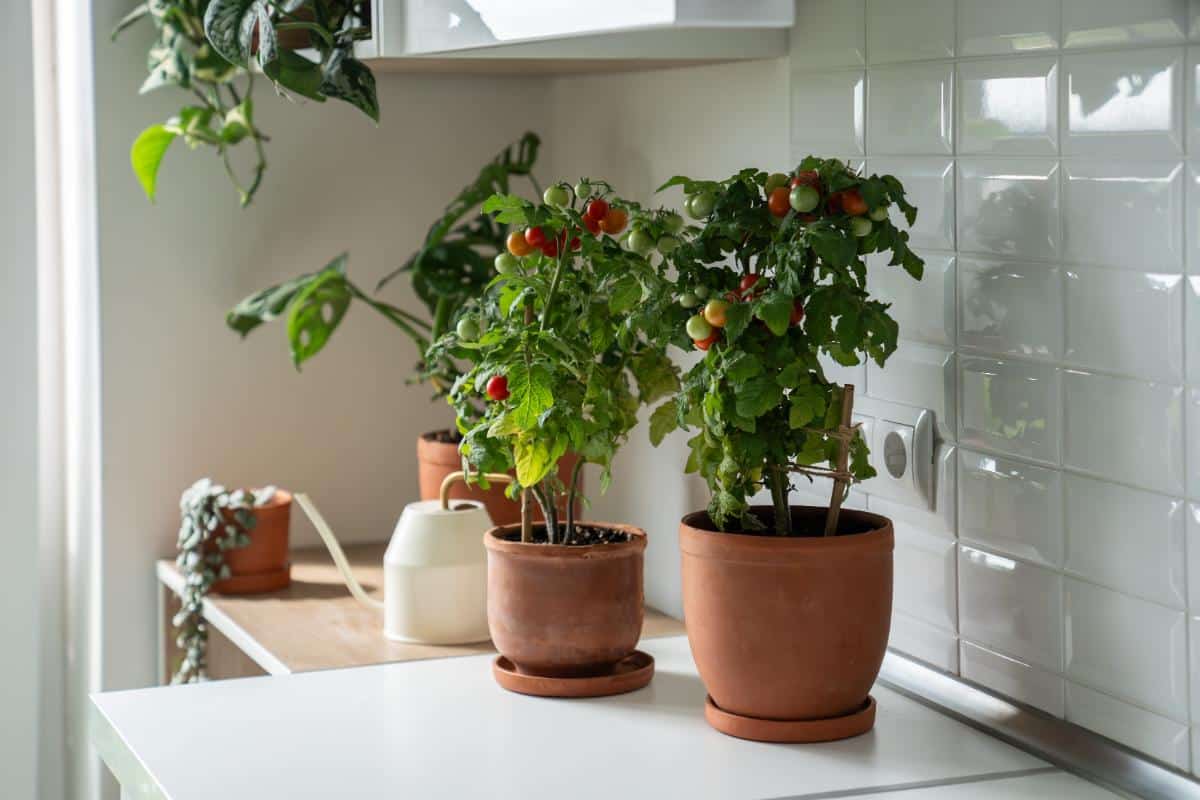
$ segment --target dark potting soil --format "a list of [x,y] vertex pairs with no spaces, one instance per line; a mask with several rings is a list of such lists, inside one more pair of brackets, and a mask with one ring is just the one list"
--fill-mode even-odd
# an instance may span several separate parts
[[[622,531],[596,526],[576,524],[569,546],[583,546],[622,543],[630,541],[630,535]],[[533,544],[549,544],[545,525],[535,525],[533,532]],[[520,530],[518,529],[504,536],[505,541],[520,541]],[[565,525],[560,524],[559,536]],[[560,540],[554,544],[563,544]]]
[[[689,525],[702,530],[749,536],[776,537],[774,530],[774,508],[769,506],[757,506],[750,509],[751,513],[762,522],[764,528],[760,530],[731,530],[721,531],[705,511],[689,515],[684,519]],[[811,509],[800,507],[792,507],[792,533],[786,538],[816,538],[823,537],[827,508]],[[843,508],[843,513],[839,515],[837,536],[846,536],[871,532],[877,528],[870,519],[863,519]]]
[[462,440],[462,436],[456,430],[444,429],[423,434],[422,438],[428,441],[449,444],[459,444]]

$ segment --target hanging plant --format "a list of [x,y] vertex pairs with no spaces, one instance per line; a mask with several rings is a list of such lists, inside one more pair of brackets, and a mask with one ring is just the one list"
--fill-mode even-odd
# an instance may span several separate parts
[[229,550],[246,547],[250,542],[250,533],[256,522],[252,509],[266,505],[275,497],[277,490],[272,486],[251,492],[244,490],[229,491],[205,477],[196,482],[182,494],[180,501],[180,527],[178,535],[176,564],[184,578],[181,607],[172,620],[177,633],[176,644],[182,652],[182,659],[172,678],[172,684],[196,682],[204,678],[206,667],[207,625],[202,615],[204,597],[215,583],[231,576],[224,555]]
[[[380,113],[372,71],[353,55],[354,42],[370,37],[368,0],[150,0],[138,5],[115,26],[113,37],[144,18],[152,22],[158,35],[148,54],[149,74],[139,90],[143,94],[168,86],[189,92],[192,100],[166,122],[147,127],[136,139],[130,153],[133,171],[151,202],[156,198],[158,170],[168,149],[179,137],[192,149],[209,148],[219,157],[244,206],[250,203],[262,182],[267,163],[264,144],[270,139],[255,122],[253,95],[256,85],[268,80],[278,94],[323,102],[330,97],[349,102],[378,123]],[[235,152],[248,147],[253,150],[253,164],[247,177],[240,176],[232,158]]]

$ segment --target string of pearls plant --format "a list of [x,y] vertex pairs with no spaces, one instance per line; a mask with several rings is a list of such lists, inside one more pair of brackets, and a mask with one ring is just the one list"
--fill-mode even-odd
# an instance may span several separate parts
[[250,509],[267,504],[276,494],[276,487],[270,486],[254,491],[240,489],[231,491],[207,478],[203,478],[184,491],[180,500],[180,526],[178,535],[176,563],[184,578],[181,608],[172,619],[176,632],[176,643],[182,652],[182,659],[172,678],[172,684],[197,682],[205,678],[208,631],[202,612],[204,597],[215,583],[231,576],[223,554],[229,550],[244,547],[250,543],[249,532],[257,522]]

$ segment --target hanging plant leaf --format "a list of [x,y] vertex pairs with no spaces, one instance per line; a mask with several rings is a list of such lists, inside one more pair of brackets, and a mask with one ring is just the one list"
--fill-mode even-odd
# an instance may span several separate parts
[[248,66],[251,58],[257,56],[258,63],[263,68],[275,60],[278,52],[277,35],[271,19],[270,10],[267,0],[212,0],[205,13],[204,20],[205,35],[217,52],[227,60],[244,67]]
[[320,65],[290,50],[285,49],[279,51],[278,57],[263,69],[266,75],[282,88],[317,102],[324,102],[326,96],[321,93],[323,75]]
[[130,155],[132,168],[150,201],[155,201],[157,175],[163,158],[167,150],[177,135],[162,125],[152,125],[144,130],[133,143]]
[[343,271],[327,269],[297,295],[290,305],[288,321],[288,336],[291,347],[293,361],[297,369],[305,361],[320,352],[345,315],[352,297]]
[[320,91],[325,96],[339,98],[358,108],[375,122],[379,122],[379,110],[374,76],[366,65],[350,55],[349,47],[344,47],[333,52],[324,68]]

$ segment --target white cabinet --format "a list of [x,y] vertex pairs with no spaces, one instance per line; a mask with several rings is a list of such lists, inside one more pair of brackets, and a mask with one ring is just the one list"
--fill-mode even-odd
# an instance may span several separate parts
[[580,71],[617,64],[630,68],[778,57],[786,53],[788,32],[794,21],[793,0],[613,0],[603,3],[554,0],[374,0],[372,26],[375,36],[361,46],[360,55],[371,60],[374,68],[470,71]]

